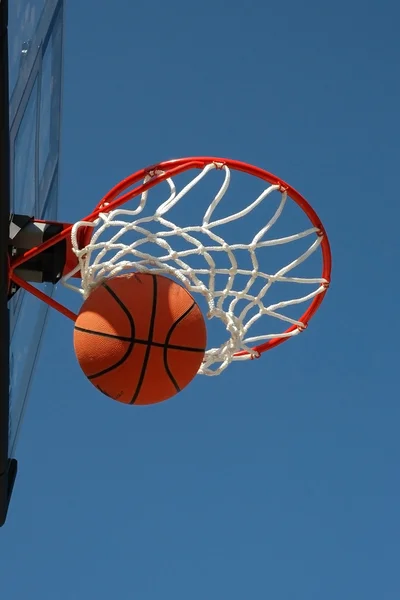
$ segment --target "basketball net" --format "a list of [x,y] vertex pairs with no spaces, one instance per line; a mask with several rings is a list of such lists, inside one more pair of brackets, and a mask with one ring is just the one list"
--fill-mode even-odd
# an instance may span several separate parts
[[[184,163],[180,161],[169,161],[149,170],[142,181],[145,189],[137,195],[138,201],[134,208],[111,208],[115,202],[103,201],[100,212],[93,222],[83,221],[75,223],[71,234],[72,246],[79,263],[75,269],[62,278],[64,285],[86,297],[103,281],[124,271],[148,272],[174,277],[195,296],[200,294],[206,301],[208,308],[207,319],[219,319],[226,328],[227,338],[220,346],[207,349],[199,374],[218,375],[233,361],[258,358],[261,353],[302,332],[321,302],[329,284],[330,258],[329,245],[324,230],[313,210],[297,192],[271,175],[267,174],[275,182],[266,184],[265,189],[238,212],[214,220],[214,214],[231,185],[231,168],[235,169],[239,163],[217,159],[205,159],[200,171],[179,192],[169,170]],[[200,224],[182,227],[170,220],[169,212],[204,179],[215,169],[223,171],[222,183],[216,193],[210,200]],[[274,214],[252,237],[246,244],[228,244],[223,238],[222,229],[226,224],[248,218],[254,209],[266,200],[274,192],[280,193],[280,200]],[[308,236],[310,240],[309,247],[294,260],[276,272],[270,273],[262,271],[256,253],[262,248],[285,245]],[[281,216],[287,203],[294,198],[310,219],[310,227],[294,235],[267,240],[267,235]],[[310,285],[309,293],[271,304],[268,303],[268,291],[278,282]],[[309,278],[291,276],[290,272],[322,248],[323,261],[323,275]],[[170,194],[151,215],[142,216],[147,205],[149,190],[145,184],[157,184],[158,180],[167,182]],[[252,326],[265,316],[273,317],[274,322],[280,322],[282,331],[266,331],[261,335],[251,335]],[[308,309],[296,320],[284,314],[286,307],[308,303]],[[92,227],[91,243],[81,249],[78,243],[80,229]],[[224,253],[229,262],[229,268],[219,268],[216,257],[220,253]],[[251,268],[242,268],[239,254],[245,252],[250,257]],[[71,285],[70,278],[80,270],[81,286]],[[184,248],[172,245],[177,238],[185,241]],[[149,243],[156,250],[154,254],[148,253]],[[250,166],[240,169],[254,175]],[[256,279],[263,282],[254,291]],[[248,225],[258,224],[258,219],[253,219]],[[202,257],[203,263],[200,268],[198,257]],[[136,196],[127,194],[128,200]],[[263,170],[263,180],[267,179]],[[124,182],[132,185],[129,179]]]

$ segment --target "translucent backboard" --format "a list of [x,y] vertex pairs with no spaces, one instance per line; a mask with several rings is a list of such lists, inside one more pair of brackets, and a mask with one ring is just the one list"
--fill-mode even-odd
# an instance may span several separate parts
[[[9,148],[9,212],[44,219],[52,220],[57,218],[62,70],[63,0],[13,0],[8,7]],[[48,307],[20,289],[8,302],[9,320],[9,390],[7,458],[14,458],[16,444],[28,397],[29,389],[39,351],[47,316]],[[51,293],[51,284],[45,284],[46,292]]]

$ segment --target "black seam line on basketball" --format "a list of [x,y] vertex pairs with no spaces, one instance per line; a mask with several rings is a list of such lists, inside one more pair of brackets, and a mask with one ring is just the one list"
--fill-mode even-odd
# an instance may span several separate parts
[[196,304],[194,301],[193,304],[173,323],[168,332],[165,341],[163,355],[164,367],[168,376],[175,387],[176,391],[180,393],[180,388],[172,373],[172,372],[168,364],[168,349],[172,347],[168,343],[174,330],[179,323],[189,314]]
[[134,342],[138,341],[134,338],[129,337],[125,336],[120,336],[115,334],[111,334],[99,331],[92,330],[84,328],[77,326],[75,326],[75,330],[85,333],[99,336],[118,340],[123,341],[136,343]]
[[129,404],[134,404],[138,397],[142,386],[144,381],[146,371],[151,349],[151,345],[153,340],[155,320],[156,315],[157,303],[157,295],[158,291],[157,280],[156,276],[152,274],[151,276],[153,281],[153,296],[152,309],[149,328],[148,338],[148,342],[138,383],[135,391]]
[[128,319],[130,325],[131,331],[131,336],[129,345],[125,353],[120,360],[113,365],[97,373],[88,376],[88,380],[94,379],[103,375],[117,368],[124,363],[131,353],[135,344],[135,326],[134,321],[132,316],[128,310],[119,298],[108,285],[104,283],[103,286],[107,291],[115,300],[126,315]]
[[[145,340],[112,334],[109,334],[104,332],[86,329],[75,325],[75,330],[85,333],[118,340],[120,341],[131,342],[142,345],[146,345],[150,344],[152,346],[164,348],[165,347],[165,343],[158,342]],[[192,352],[205,352],[205,348],[188,347],[180,345],[168,344],[168,348],[174,350],[178,350]]]

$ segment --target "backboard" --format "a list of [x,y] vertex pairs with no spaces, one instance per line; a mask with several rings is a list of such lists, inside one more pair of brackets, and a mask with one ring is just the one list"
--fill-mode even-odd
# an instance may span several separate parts
[[[0,525],[4,522],[16,472],[15,449],[27,402],[30,384],[38,355],[49,308],[21,289],[7,302],[7,286],[6,275],[9,214],[19,214],[50,220],[57,219],[62,68],[63,24],[63,0],[14,0],[8,3],[0,0],[2,25],[1,75],[2,103],[1,202],[2,218],[1,243],[2,247],[1,298],[1,371],[3,380],[0,402]],[[8,8],[8,47],[6,41],[7,4]],[[51,293],[51,285],[46,283],[47,293]],[[9,378],[3,377],[9,371]]]

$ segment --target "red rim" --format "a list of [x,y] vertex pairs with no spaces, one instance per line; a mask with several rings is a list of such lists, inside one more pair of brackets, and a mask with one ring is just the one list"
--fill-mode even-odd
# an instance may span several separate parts
[[[304,197],[290,185],[283,180],[263,169],[244,162],[225,158],[211,157],[189,157],[165,161],[137,171],[113,187],[103,198],[92,213],[81,220],[89,222],[93,222],[107,205],[107,212],[115,209],[165,180],[178,175],[191,169],[202,169],[210,163],[215,163],[218,169],[226,166],[230,169],[243,172],[263,180],[272,185],[279,185],[281,189],[286,191],[288,195],[305,213],[314,227],[318,229],[322,238],[321,246],[322,258],[322,273],[321,277],[327,281],[324,291],[314,297],[309,307],[298,320],[303,323],[305,328],[322,303],[330,283],[332,262],[330,246],[325,229],[317,214]],[[72,225],[61,233],[38,247],[30,250],[11,263],[11,279],[66,316],[74,320],[76,315],[26,282],[22,282],[15,274],[14,270],[23,263],[70,235]],[[290,337],[277,337],[252,348],[256,353],[260,354],[277,346],[288,340]],[[147,175],[159,171],[163,173],[154,177],[146,183],[141,183]],[[299,328],[295,324],[283,332],[289,334]],[[237,357],[249,355],[248,351],[241,351],[233,355]]]
[[[230,159],[214,157],[189,157],[162,162],[137,172],[128,177],[113,188],[102,200],[97,206],[95,212],[101,211],[105,203],[110,203],[107,208],[111,210],[130,200],[139,194],[166,179],[177,175],[191,169],[203,169],[207,164],[215,163],[221,168],[225,165],[230,169],[244,172],[264,180],[273,185],[278,185],[287,192],[288,196],[300,207],[310,220],[313,226],[319,229],[322,238],[321,247],[323,264],[321,277],[327,281],[325,291],[315,296],[308,308],[298,320],[303,323],[305,328],[322,303],[330,282],[331,272],[331,253],[329,241],[324,227],[316,212],[302,195],[290,185],[283,180],[263,169],[244,162]],[[287,341],[291,337],[277,337],[252,348],[256,353],[261,354]],[[159,175],[146,184],[123,194],[124,190],[143,180],[145,176],[154,171],[164,171],[164,175]],[[283,332],[289,334],[299,328],[295,324]],[[249,355],[248,351],[240,351],[235,354],[236,357]]]

